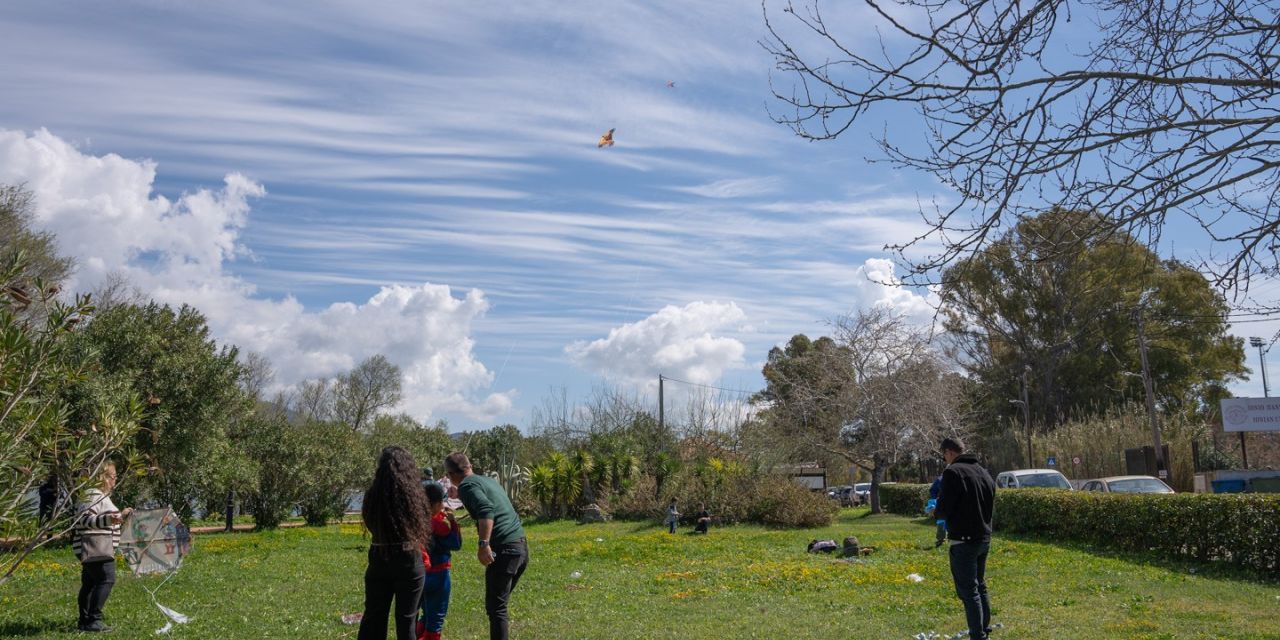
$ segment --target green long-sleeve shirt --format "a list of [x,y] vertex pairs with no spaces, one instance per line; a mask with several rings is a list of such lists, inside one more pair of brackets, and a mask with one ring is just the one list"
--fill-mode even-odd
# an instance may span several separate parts
[[525,537],[521,521],[508,496],[499,483],[489,477],[473,474],[464,479],[458,486],[458,496],[474,520],[489,519],[493,520],[493,528],[489,543],[494,546],[510,543]]

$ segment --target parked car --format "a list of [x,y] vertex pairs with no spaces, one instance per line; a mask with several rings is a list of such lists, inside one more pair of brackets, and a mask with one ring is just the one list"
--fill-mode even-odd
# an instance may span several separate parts
[[868,504],[870,497],[871,483],[867,482],[868,483],[858,483],[853,486],[854,491],[857,496],[858,502],[860,504]]
[[1086,491],[1117,493],[1147,493],[1170,494],[1176,492],[1159,478],[1148,476],[1116,476],[1085,481],[1081,490]]
[[996,484],[998,488],[1047,488],[1072,490],[1072,485],[1061,472],[1051,469],[1026,469],[1024,470],[1007,471],[999,473],[996,478]]
[[857,506],[861,503],[857,494],[853,486],[842,487],[840,498],[841,505],[847,507],[852,507]]
[[842,501],[842,493],[847,489],[852,488],[848,485],[841,486],[834,486],[829,488],[827,492],[827,496],[832,499],[838,501]]

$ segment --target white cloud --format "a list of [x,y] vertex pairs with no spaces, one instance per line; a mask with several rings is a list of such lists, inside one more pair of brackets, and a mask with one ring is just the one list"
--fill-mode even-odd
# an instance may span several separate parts
[[724,179],[699,185],[679,187],[672,187],[671,190],[700,196],[708,198],[727,199],[766,195],[776,193],[780,190],[781,180],[776,177],[753,177],[751,178],[738,178]]
[[581,368],[614,379],[620,379],[645,385],[655,382],[658,375],[662,374],[700,384],[709,384],[717,381],[726,370],[742,366],[745,348],[742,342],[734,338],[714,336],[715,332],[739,327],[745,319],[745,313],[734,303],[695,301],[680,307],[671,305],[642,320],[611,329],[607,337],[588,342],[579,340],[564,349],[572,361]]
[[269,299],[256,295],[255,286],[226,271],[228,263],[245,254],[238,235],[248,222],[250,199],[265,196],[265,188],[240,174],[229,174],[222,189],[185,193],[174,202],[153,193],[156,163],[126,159],[116,155],[90,156],[43,129],[31,135],[0,130],[0,183],[25,183],[37,198],[36,224],[56,234],[62,253],[76,258],[78,267],[71,288],[89,291],[117,272],[159,302],[194,305],[205,314],[215,335],[246,350],[260,352],[273,361],[282,385],[342,373],[372,354],[382,353],[404,370],[404,409],[421,419],[438,412],[459,412],[478,419],[491,419],[511,410],[514,392],[497,393],[475,400],[493,381],[493,374],[473,355],[472,324],[489,309],[483,293],[474,289],[459,298],[445,284],[387,285],[363,303],[339,302],[319,311],[308,311],[295,298]]
[[922,295],[912,288],[904,286],[896,273],[896,267],[892,260],[881,258],[869,258],[856,271],[855,285],[860,302],[865,305],[891,309],[903,314],[911,321],[920,324],[932,324],[935,310],[940,302],[936,293],[929,291]]

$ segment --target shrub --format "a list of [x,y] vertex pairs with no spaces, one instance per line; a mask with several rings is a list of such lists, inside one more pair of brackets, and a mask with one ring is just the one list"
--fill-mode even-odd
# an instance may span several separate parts
[[924,515],[924,509],[928,496],[930,485],[926,484],[896,483],[892,484],[882,484],[879,488],[879,495],[881,507],[885,512],[914,517]]
[[735,473],[724,476],[700,476],[690,473],[664,481],[661,495],[656,495],[656,480],[647,474],[638,478],[630,492],[611,501],[615,518],[634,520],[662,520],[666,514],[666,507],[672,497],[676,498],[686,521],[691,522],[699,503],[705,503],[710,513],[726,524],[746,522],[785,527],[814,527],[830,525],[839,507],[822,494],[813,492],[784,476]]
[[652,475],[644,474],[639,477],[629,491],[620,496],[614,496],[609,503],[615,518],[625,520],[643,520],[660,519],[665,515],[664,507],[665,503],[660,500],[656,488],[656,480]]
[[994,527],[1004,532],[1037,534],[1125,551],[1152,551],[1204,561],[1222,561],[1266,572],[1280,568],[1280,496],[1253,494],[1227,495],[1201,494],[1156,495],[1148,494],[1111,494],[1024,489],[997,491]]
[[781,527],[811,528],[829,525],[839,509],[838,505],[820,492],[814,492],[788,478],[771,476],[758,477],[755,486],[755,500],[751,502],[747,519],[752,522]]

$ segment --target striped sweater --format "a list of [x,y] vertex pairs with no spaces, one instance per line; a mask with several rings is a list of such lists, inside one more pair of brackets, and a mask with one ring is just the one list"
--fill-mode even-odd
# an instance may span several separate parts
[[111,536],[113,550],[118,549],[121,536],[121,526],[111,522],[110,517],[120,512],[108,496],[97,489],[88,489],[84,501],[79,506],[72,534],[72,546],[77,559],[83,561],[84,539],[90,536]]

